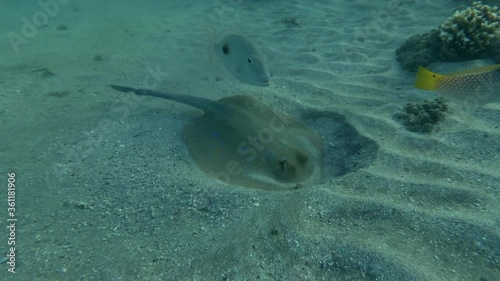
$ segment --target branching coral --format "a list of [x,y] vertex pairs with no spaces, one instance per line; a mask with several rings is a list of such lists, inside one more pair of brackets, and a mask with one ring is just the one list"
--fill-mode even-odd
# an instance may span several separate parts
[[443,44],[440,52],[440,56],[445,59],[449,59],[478,57],[486,51],[494,41],[500,29],[500,14],[496,6],[492,7],[488,5],[484,5],[479,1],[472,3],[472,6],[464,10],[458,11],[443,24],[439,28],[439,35]]
[[432,101],[424,101],[423,103],[419,104],[408,103],[404,108],[404,112],[400,112],[396,113],[394,117],[402,122],[406,126],[408,130],[414,132],[429,133],[433,131],[437,123],[438,123],[445,118],[445,115],[448,111],[448,106],[446,100],[442,98],[437,98]]

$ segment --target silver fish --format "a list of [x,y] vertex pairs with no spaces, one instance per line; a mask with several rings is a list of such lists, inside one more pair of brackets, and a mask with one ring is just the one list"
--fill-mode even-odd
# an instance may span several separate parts
[[220,42],[216,43],[211,33],[211,46],[216,57],[226,68],[230,73],[241,81],[248,84],[259,86],[268,86],[270,82],[270,74],[268,70],[266,57],[246,38],[240,35],[234,34],[226,35]]

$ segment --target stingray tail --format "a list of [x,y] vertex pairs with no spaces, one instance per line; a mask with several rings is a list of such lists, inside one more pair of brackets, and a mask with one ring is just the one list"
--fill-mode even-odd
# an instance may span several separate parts
[[110,87],[118,91],[123,92],[132,92],[140,96],[152,96],[165,99],[172,100],[177,102],[182,103],[195,107],[204,111],[205,113],[215,111],[221,111],[220,107],[223,106],[222,104],[214,101],[202,98],[186,95],[181,95],[164,92],[139,88],[133,88],[124,86],[114,85],[110,85]]

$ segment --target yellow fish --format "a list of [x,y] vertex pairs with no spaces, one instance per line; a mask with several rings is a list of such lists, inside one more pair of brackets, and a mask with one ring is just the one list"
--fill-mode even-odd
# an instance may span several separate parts
[[419,68],[416,77],[415,87],[420,89],[429,90],[435,90],[444,96],[459,101],[464,102],[464,105],[468,105],[477,106],[489,103],[500,102],[500,64],[476,68],[445,75],[432,72],[421,66]]

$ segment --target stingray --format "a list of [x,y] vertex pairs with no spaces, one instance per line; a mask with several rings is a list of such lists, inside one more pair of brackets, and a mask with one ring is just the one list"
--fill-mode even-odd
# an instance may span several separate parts
[[150,90],[111,85],[113,89],[123,92],[132,92],[138,95],[153,96],[183,103],[202,110],[204,114],[195,118],[184,126],[184,139],[190,154],[199,168],[208,175],[225,183],[247,187],[271,190],[284,190],[297,188],[307,184],[316,182],[321,178],[322,158],[322,144],[320,136],[315,132],[288,116],[248,96],[240,95],[223,98],[217,101],[186,95],[182,95]]

